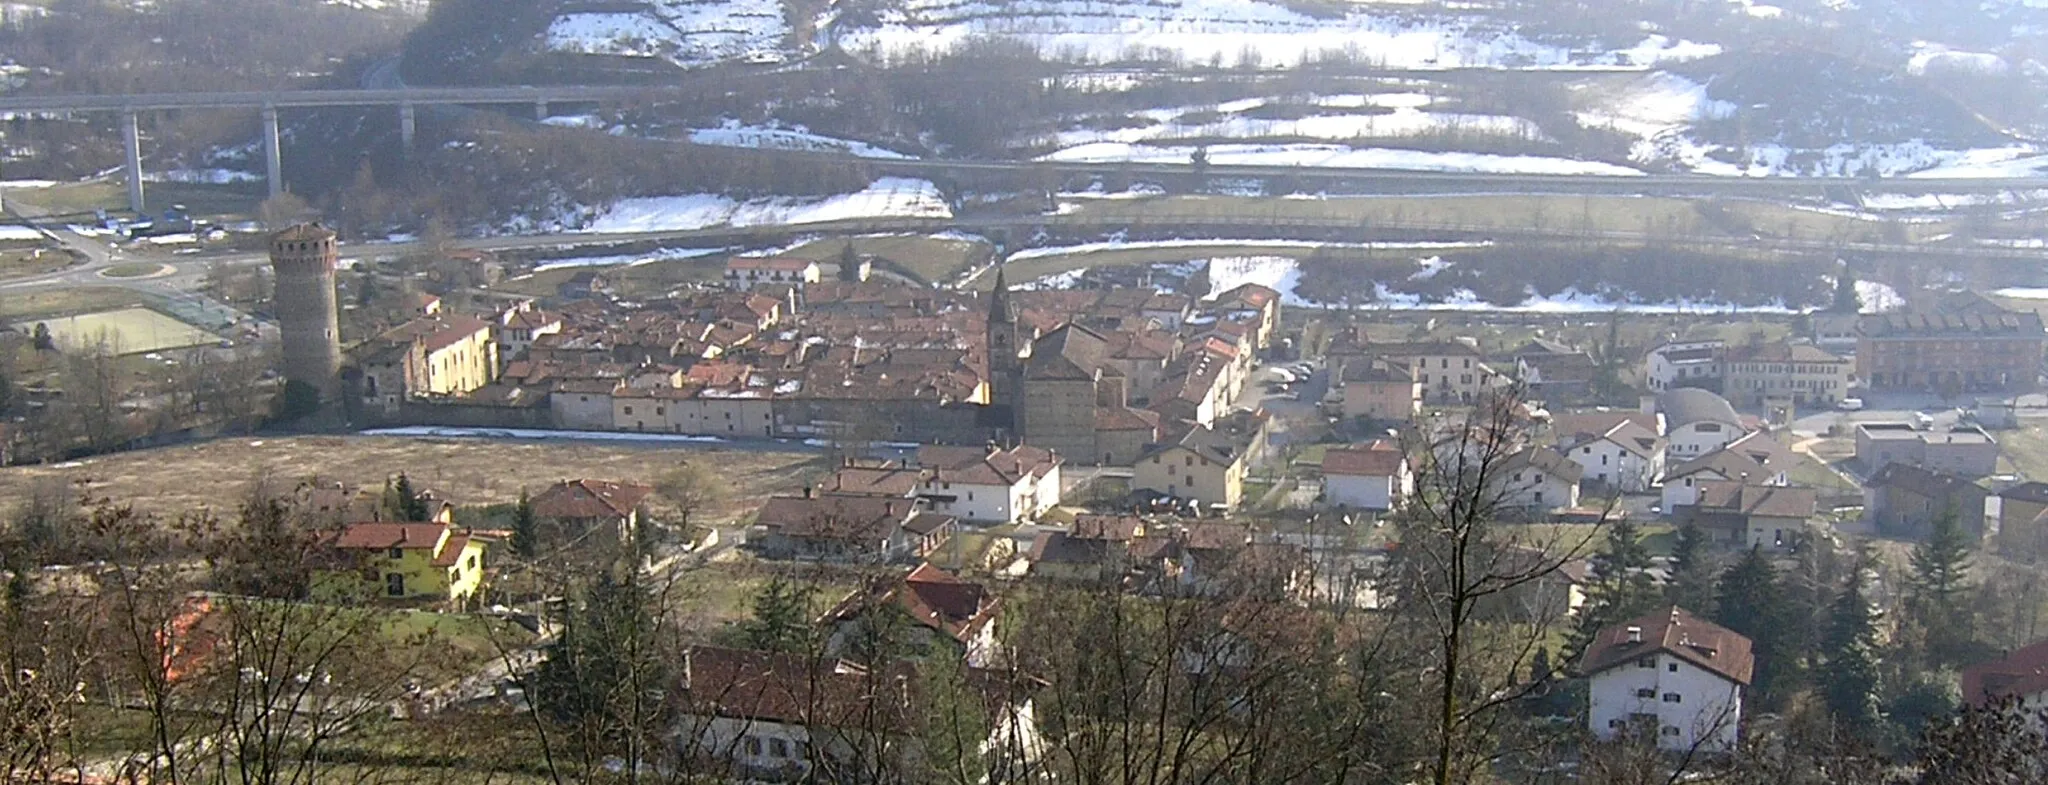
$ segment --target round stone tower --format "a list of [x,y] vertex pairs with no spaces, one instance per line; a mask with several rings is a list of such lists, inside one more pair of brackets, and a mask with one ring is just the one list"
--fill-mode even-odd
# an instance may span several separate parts
[[320,392],[322,401],[333,400],[339,388],[341,360],[335,275],[338,261],[336,234],[316,223],[295,225],[271,236],[270,257],[275,273],[275,315],[280,324],[284,379],[305,383]]

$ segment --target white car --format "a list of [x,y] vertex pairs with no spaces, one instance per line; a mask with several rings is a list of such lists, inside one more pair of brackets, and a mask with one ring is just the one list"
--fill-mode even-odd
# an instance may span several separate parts
[[1842,411],[1861,411],[1864,407],[1864,400],[1854,397],[1846,397],[1837,402],[1837,408]]

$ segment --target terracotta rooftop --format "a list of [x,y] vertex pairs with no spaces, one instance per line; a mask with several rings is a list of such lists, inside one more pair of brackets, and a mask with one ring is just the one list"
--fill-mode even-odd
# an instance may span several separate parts
[[1666,653],[1741,685],[1751,683],[1754,662],[1749,639],[1733,631],[1697,617],[1675,606],[1599,630],[1580,663],[1580,675],[1588,676],[1630,663],[1643,656]]
[[1375,440],[1366,444],[1329,449],[1325,454],[1322,463],[1323,475],[1383,477],[1392,477],[1399,473],[1404,457],[1400,448],[1387,440]]
[[597,480],[577,479],[557,483],[529,500],[536,517],[572,520],[620,518],[630,516],[653,491],[652,487]]

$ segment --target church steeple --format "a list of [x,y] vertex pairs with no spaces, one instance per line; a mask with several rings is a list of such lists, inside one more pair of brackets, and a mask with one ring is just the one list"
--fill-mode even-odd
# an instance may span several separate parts
[[990,295],[986,327],[987,362],[989,373],[989,402],[1003,423],[1002,430],[1008,433],[1016,433],[1015,408],[1019,400],[1022,384],[1021,329],[1017,314],[1011,301],[1003,263],[998,263],[994,287]]
[[990,300],[988,322],[992,330],[997,324],[1012,325],[1017,321],[1011,306],[1004,269],[1005,265],[998,262],[996,277]]

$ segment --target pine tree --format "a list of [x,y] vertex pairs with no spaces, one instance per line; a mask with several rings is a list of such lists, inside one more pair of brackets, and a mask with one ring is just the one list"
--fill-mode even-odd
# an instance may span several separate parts
[[1654,578],[1648,571],[1651,566],[1650,554],[1640,539],[1640,528],[1630,519],[1623,517],[1609,525],[1604,550],[1594,558],[1595,580],[1588,593],[1587,602],[1579,616],[1579,623],[1569,643],[1571,652],[1582,652],[1599,630],[1655,610],[1663,599]]
[[510,545],[513,552],[519,558],[529,560],[533,559],[537,552],[537,524],[528,494],[523,488],[514,511]]
[[1601,348],[1599,365],[1596,369],[1596,377],[1594,381],[1595,392],[1603,401],[1611,401],[1625,393],[1621,380],[1621,370],[1624,363],[1620,346],[1619,327],[1620,311],[1616,310],[1609,317],[1605,340]]
[[1927,655],[1935,665],[1959,665],[1974,636],[1973,614],[1966,599],[1971,543],[1959,524],[1955,511],[1951,509],[1935,516],[1928,539],[1915,547],[1911,555],[1908,610],[1912,620],[1927,636]]
[[1703,616],[1712,616],[1714,608],[1714,577],[1707,559],[1705,532],[1695,524],[1687,523],[1679,528],[1672,555],[1670,583],[1666,586],[1666,598],[1671,604]]
[[1821,682],[1826,705],[1840,727],[1866,735],[1878,726],[1879,653],[1875,618],[1863,584],[1861,560],[1844,581],[1841,590],[1831,606],[1822,648],[1827,659]]
[[385,506],[397,521],[420,522],[427,520],[427,509],[426,500],[415,490],[406,474],[400,473],[387,489]]
[[1833,298],[1830,310],[1835,313],[1852,314],[1859,313],[1861,309],[1861,299],[1857,287],[1857,278],[1844,264],[1837,273]]
[[532,680],[532,694],[537,707],[557,721],[576,729],[578,738],[598,746],[601,754],[631,753],[661,719],[659,691],[669,686],[664,658],[659,647],[660,636],[650,597],[630,571],[623,580],[603,572],[585,589],[583,602],[568,614],[559,637],[545,649],[545,655]]
[[1774,691],[1775,662],[1780,646],[1782,617],[1776,570],[1758,546],[1754,546],[1722,574],[1716,588],[1716,608],[1713,618],[1718,624],[1751,639],[1756,660],[1753,687],[1763,699],[1777,697]]
[[801,653],[806,650],[811,639],[811,632],[808,591],[777,575],[754,598],[752,609],[753,617],[745,629],[748,645],[753,649]]

